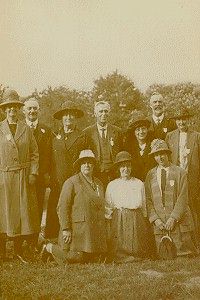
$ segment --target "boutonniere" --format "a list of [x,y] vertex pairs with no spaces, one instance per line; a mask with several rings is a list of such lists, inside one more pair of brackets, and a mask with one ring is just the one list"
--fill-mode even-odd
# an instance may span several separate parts
[[185,151],[187,155],[190,154],[190,149],[188,148],[186,148]]
[[9,142],[12,138],[12,135],[11,134],[7,134],[6,137],[6,138]]
[[56,137],[59,141],[62,137],[60,134],[57,134]]
[[169,128],[164,127],[163,129],[164,133],[167,133],[168,129]]
[[45,129],[41,128],[41,132],[44,133],[45,133]]
[[175,186],[174,185],[174,180],[170,180],[169,182],[171,187]]
[[114,144],[114,140],[111,136],[110,140],[110,144],[113,148]]

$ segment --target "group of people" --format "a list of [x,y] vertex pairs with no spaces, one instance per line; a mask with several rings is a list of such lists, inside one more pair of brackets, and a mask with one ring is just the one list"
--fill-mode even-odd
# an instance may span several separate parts
[[[0,251],[1,259],[6,261],[6,238],[12,238],[14,246],[14,257],[25,263],[27,261],[23,254],[23,243],[25,239],[30,248],[37,248],[46,187],[50,187],[46,218],[45,239],[40,255],[42,260],[53,259],[60,263],[74,263],[98,261],[114,261],[118,262],[137,261],[144,258],[159,258],[159,248],[163,236],[168,236],[175,245],[177,255],[197,255],[200,237],[199,230],[200,214],[199,210],[200,166],[200,134],[189,129],[191,115],[188,109],[182,107],[171,119],[166,117],[164,99],[158,92],[151,95],[150,102],[152,117],[148,118],[141,113],[129,126],[126,132],[109,123],[110,105],[107,101],[98,101],[94,107],[95,123],[82,131],[77,128],[77,119],[83,116],[84,112],[71,101],[64,102],[59,110],[54,113],[54,118],[60,121],[61,126],[58,132],[51,130],[39,121],[39,103],[33,97],[21,103],[18,93],[12,89],[4,93],[0,108],[5,112],[6,118],[0,124]],[[19,120],[21,107],[25,117],[23,121]],[[51,242],[53,238],[58,238],[56,243]]]

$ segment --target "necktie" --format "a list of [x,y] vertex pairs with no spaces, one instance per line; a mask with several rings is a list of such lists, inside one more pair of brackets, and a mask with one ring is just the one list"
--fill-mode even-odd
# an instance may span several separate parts
[[101,129],[102,133],[102,139],[105,140],[106,139],[105,132],[106,129],[104,128]]
[[35,127],[33,123],[31,123],[30,126],[31,129],[35,129]]
[[160,120],[161,119],[157,118],[157,122],[156,122],[158,126],[161,122]]
[[165,194],[166,180],[166,171],[165,169],[161,169],[161,186],[162,198],[163,206],[165,206]]

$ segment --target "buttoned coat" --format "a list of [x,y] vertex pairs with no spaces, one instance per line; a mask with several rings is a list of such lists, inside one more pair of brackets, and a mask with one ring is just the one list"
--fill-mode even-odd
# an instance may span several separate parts
[[[190,130],[188,130],[187,137],[187,147],[189,152],[187,156],[188,162],[188,172],[187,170],[188,176],[189,202],[191,209],[196,211],[196,212],[200,211],[200,198],[199,200],[200,192],[200,133]],[[170,150],[172,151],[171,158],[172,163],[176,165],[179,165],[179,147],[180,133],[178,129],[175,130],[167,134],[166,139],[166,141]]]
[[166,118],[168,117],[164,115],[164,117],[161,123],[158,125],[154,122],[153,117],[147,118],[150,120],[151,124],[149,128],[150,133],[151,132],[154,139],[160,139],[165,140],[167,133],[172,131],[176,129],[176,124],[174,120],[169,118]]
[[[171,217],[178,221],[175,226],[174,231],[176,231],[178,227],[181,232],[193,231],[194,226],[190,210],[188,204],[188,194],[187,173],[183,169],[179,167],[174,165],[169,165],[169,171],[166,182],[165,195],[165,200],[163,205],[161,191],[157,179],[157,166],[148,172],[145,183],[146,196],[148,217],[150,222],[154,223],[155,220],[160,219],[165,223]],[[154,234],[162,234],[159,228],[154,225]]]
[[70,177],[74,174],[73,163],[78,157],[80,152],[82,148],[82,140],[83,139],[79,138],[81,131],[76,129],[71,133],[67,136],[65,134],[63,128],[57,133],[53,133],[52,144],[51,167],[51,192],[49,198],[47,210],[46,225],[45,233],[47,238],[57,237],[59,232],[59,226],[58,217],[56,212],[56,208],[63,183]]
[[106,252],[106,236],[105,213],[105,205],[103,187],[102,183],[96,178],[93,179],[97,187],[95,191],[80,172],[76,175],[71,177],[64,183],[60,196],[57,209],[60,223],[61,230],[72,229],[72,241],[70,246],[70,250],[75,251],[81,251],[89,253],[99,253]]
[[[85,147],[91,149],[94,153],[99,165],[101,164],[101,152],[98,128],[96,124],[90,126],[85,129],[84,128],[83,134],[85,143]],[[108,123],[107,132],[107,137],[109,145],[112,162],[114,162],[116,154],[121,151],[123,147],[123,143],[122,132],[120,128],[116,126],[109,124]]]
[[26,124],[18,121],[15,136],[13,137],[6,119],[5,121],[0,122],[0,233],[5,233],[9,236],[26,235],[39,232],[39,228],[38,211],[36,194],[34,185],[29,185],[29,175],[31,174],[38,175],[38,165],[39,157],[37,143],[30,128]]

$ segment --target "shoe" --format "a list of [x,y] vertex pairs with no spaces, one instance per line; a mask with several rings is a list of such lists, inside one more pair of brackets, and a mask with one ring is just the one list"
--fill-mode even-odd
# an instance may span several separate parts
[[17,254],[14,256],[14,260],[15,259],[19,261],[24,264],[28,264],[29,263],[26,258],[21,255]]
[[50,262],[48,261],[52,260],[52,254],[48,252],[46,248],[46,244],[43,244],[42,249],[40,253],[40,260],[45,263]]

